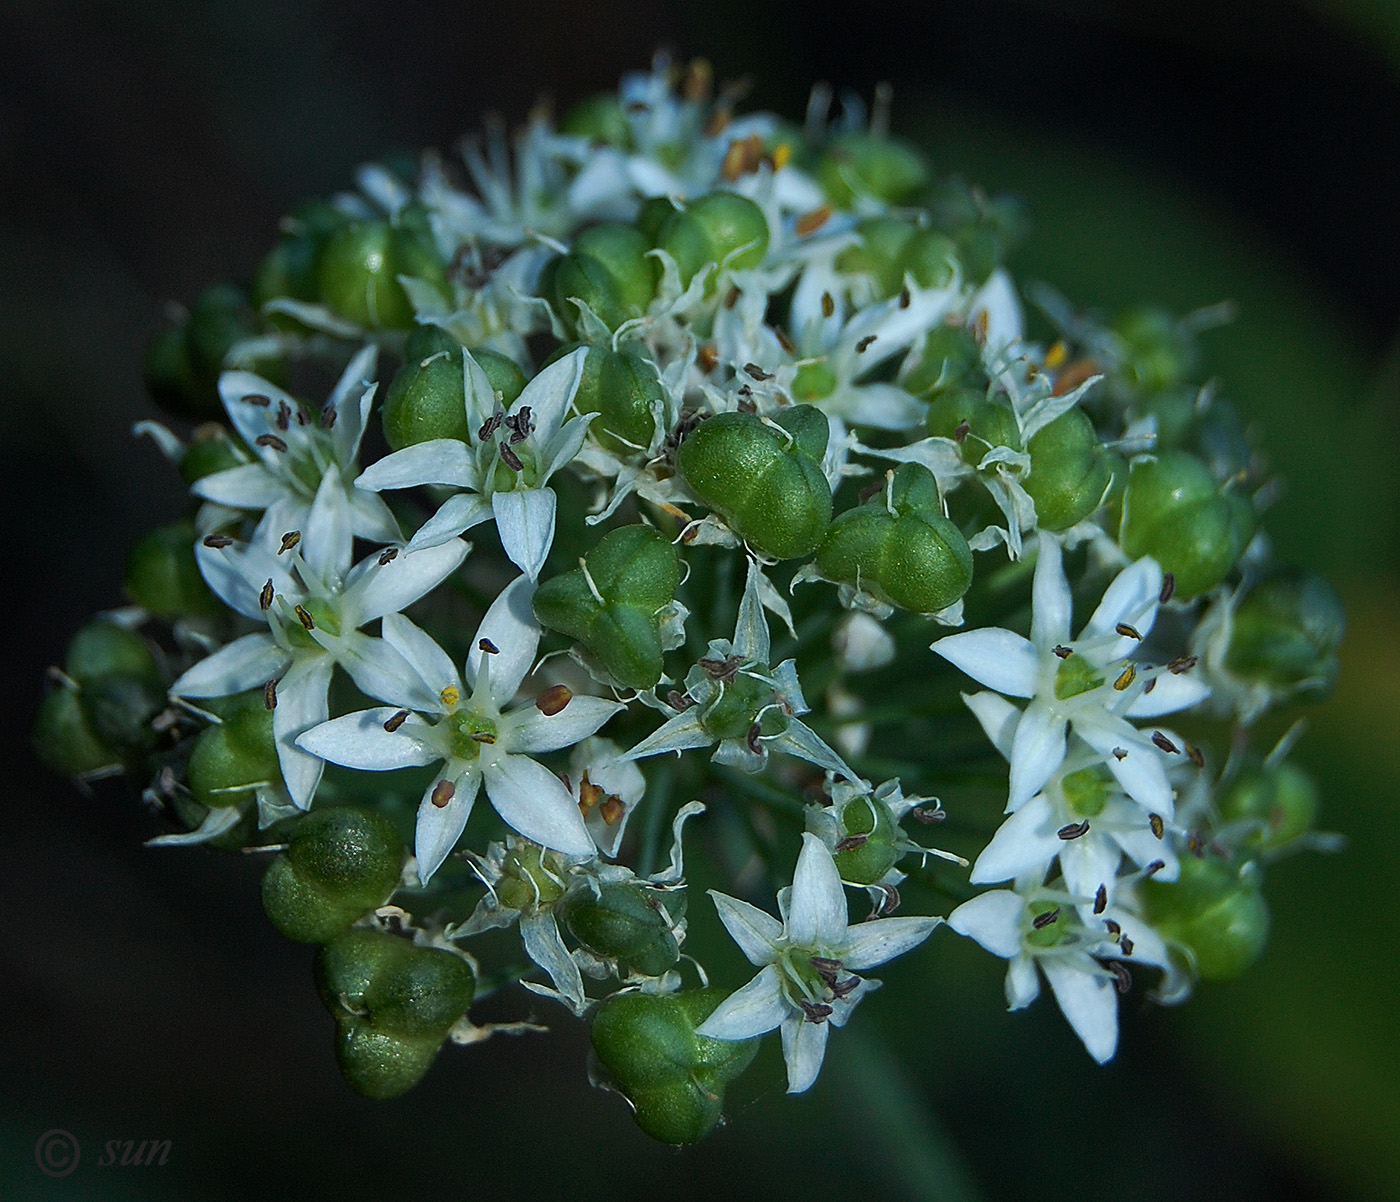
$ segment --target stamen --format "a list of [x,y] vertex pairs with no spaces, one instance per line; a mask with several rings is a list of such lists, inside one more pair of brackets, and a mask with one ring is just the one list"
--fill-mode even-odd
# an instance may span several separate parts
[[289,429],[291,413],[291,408],[284,399],[279,404],[274,420],[279,430],[285,432]]
[[338,411],[336,406],[328,403],[322,411],[321,420],[322,429],[329,430],[333,429],[336,423],[338,415]]
[[835,314],[835,301],[830,292],[824,292],[821,299],[821,304],[823,316],[830,319]]
[[878,335],[872,334],[864,337],[857,341],[854,348],[857,353],[864,353],[873,343],[877,341]]
[[704,373],[710,374],[719,363],[719,356],[718,349],[715,344],[708,343],[701,346],[697,354],[697,364]]
[[1096,915],[1102,914],[1107,905],[1107,894],[1106,885],[1101,883],[1096,893],[1092,912]]
[[397,548],[391,547],[385,549],[380,555],[378,559],[378,563],[381,567],[386,566],[398,557],[399,551]]
[[1205,758],[1203,753],[1200,748],[1188,742],[1185,746],[1186,753],[1196,767],[1201,768],[1205,768]]
[[954,440],[959,446],[963,445],[971,431],[970,423],[964,418],[959,423],[954,432]]
[[297,423],[301,428],[310,425],[312,420],[310,414],[305,405],[299,403],[296,412]]
[[499,445],[499,453],[502,460],[506,465],[514,471],[519,472],[523,470],[523,464],[518,456],[506,442]]
[[912,302],[912,296],[907,286],[901,289],[899,296],[899,309],[907,309]]
[[1149,826],[1154,837],[1160,840],[1164,837],[1164,830],[1165,830],[1163,818],[1158,813],[1151,813],[1149,816]]
[[1189,670],[1195,666],[1198,661],[1198,657],[1194,655],[1185,655],[1174,658],[1168,665],[1168,669],[1174,674],[1179,675]]
[[460,701],[460,692],[456,686],[450,685],[443,688],[440,692],[439,696],[442,704],[450,708],[458,705]]
[[1032,924],[1033,928],[1038,931],[1043,929],[1057,922],[1061,910],[1057,907],[1038,915],[1033,919]]
[[410,713],[406,708],[398,711],[383,723],[383,729],[387,732],[391,733],[395,732],[403,725]]
[[1116,938],[1121,935],[1122,930],[1121,925],[1112,919],[1105,919],[1105,926],[1109,933]]
[[796,222],[795,231],[800,238],[815,232],[828,222],[832,215],[832,210],[829,206],[823,205],[799,217]]
[[1111,751],[1114,758],[1120,762],[1127,758],[1128,751],[1120,747],[1116,747]]
[[761,723],[754,721],[749,728],[746,737],[746,744],[752,753],[760,755],[764,752],[761,739],[762,733]]
[[497,741],[497,737],[495,733],[484,731],[470,733],[470,737],[474,742],[487,745],[494,745]]
[[815,1003],[799,998],[798,1003],[803,1010],[807,1021],[817,1024],[825,1021],[833,1012],[833,1008],[829,1005],[822,1003]]
[[733,682],[743,662],[742,656],[732,655],[722,659],[717,659],[710,657],[699,659],[698,664],[710,680],[728,683]]
[[314,630],[316,625],[313,616],[301,605],[297,605],[295,608],[296,615],[305,629],[309,631]]
[[941,808],[941,804],[936,804],[932,806],[917,806],[910,811],[910,815],[918,822],[925,825],[933,825],[946,820],[946,812]]
[[499,654],[499,649],[497,645],[488,638],[483,637],[479,640],[478,645],[479,650],[486,654],[494,655]]
[[590,781],[586,769],[580,784],[579,798],[579,807],[581,812],[586,815],[606,797],[605,790]]
[[666,700],[669,706],[678,712],[682,712],[699,704],[687,694],[673,689],[668,692]]
[[1134,947],[1134,943],[1127,935],[1123,935],[1119,941],[1121,949],[1124,955],[1131,955]]
[[552,717],[563,711],[572,699],[573,693],[565,684],[556,684],[543,691],[537,698],[535,702],[536,708],[547,717]]
[[1115,627],[1116,632],[1121,636],[1131,638],[1135,640],[1141,641],[1143,636],[1135,627],[1127,623],[1118,623]]
[[292,549],[298,545],[302,537],[300,531],[292,531],[284,534],[281,539],[278,555]]
[[1059,368],[1067,359],[1067,347],[1063,340],[1057,340],[1046,353],[1044,360],[1044,365],[1047,369],[1054,370]]
[[264,704],[266,710],[271,711],[275,709],[277,704],[277,680],[274,678],[268,681],[264,687]]
[[254,443],[259,446],[268,447],[280,452],[286,452],[288,449],[287,443],[279,437],[270,433],[258,435]]
[[1163,870],[1166,866],[1165,861],[1161,860],[1153,860],[1143,869],[1144,877],[1150,877]]
[[491,438],[503,423],[504,415],[501,411],[497,411],[483,423],[478,432],[478,440],[484,442]]
[[430,800],[434,807],[441,809],[447,806],[455,794],[456,788],[454,782],[447,780],[440,780],[434,787],[430,796]]
[[271,401],[268,396],[260,394],[251,394],[243,396],[242,400],[246,403],[265,408],[270,407]]
[[1120,995],[1125,995],[1130,992],[1132,984],[1131,972],[1119,961],[1107,961],[1108,970],[1114,974],[1116,992]]
[[212,549],[222,549],[234,544],[236,540],[230,536],[219,534],[212,534],[205,537],[202,544]]
[[1134,665],[1128,664],[1119,676],[1114,682],[1113,687],[1116,691],[1122,692],[1127,690],[1131,686],[1135,680],[1137,675],[1137,670]]
[[274,598],[275,594],[271,578],[269,578],[264,585],[259,594],[259,601],[260,609],[265,612],[269,610]]
[[788,333],[779,326],[772,327],[772,330],[774,335],[782,348],[789,354],[794,354],[797,349],[796,345]]
[[857,989],[861,982],[861,978],[853,974],[844,980],[831,985],[830,990],[834,997],[838,999],[844,998]]
[[775,378],[772,374],[767,372],[755,363],[750,362],[746,363],[743,370],[752,378],[756,381],[762,382]]
[[1180,750],[1169,738],[1159,731],[1154,731],[1150,739],[1154,745],[1163,751],[1170,754],[1179,754]]
[[833,987],[843,966],[840,960],[825,957],[811,956],[810,962],[820,978],[829,988]]
[[835,846],[834,851],[838,853],[854,850],[865,845],[869,840],[869,834],[861,833],[847,836],[841,839]]
[[1062,645],[1058,645],[1053,648],[1053,653],[1059,658],[1063,660],[1070,658],[1073,654],[1072,648]]
[[1163,576],[1162,586],[1159,592],[1159,603],[1164,604],[1170,601],[1175,592],[1176,586],[1176,579],[1173,573],[1167,571]]
[[1079,838],[1088,833],[1090,826],[1088,820],[1083,820],[1077,823],[1068,824],[1058,829],[1057,836],[1063,841],[1071,841]]
[[625,811],[624,804],[619,796],[610,794],[605,799],[598,807],[600,816],[608,827],[615,826],[621,819]]

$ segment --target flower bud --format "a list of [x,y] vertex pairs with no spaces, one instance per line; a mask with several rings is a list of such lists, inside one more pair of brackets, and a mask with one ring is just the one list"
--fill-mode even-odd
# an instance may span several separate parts
[[648,253],[650,246],[645,235],[632,226],[619,223],[605,223],[585,229],[575,239],[572,248],[556,262],[549,278],[555,309],[565,326],[578,333],[579,310],[574,301],[581,301],[610,329],[614,330],[626,321],[644,315],[653,300],[661,266]]
[[31,742],[38,757],[52,770],[67,775],[81,775],[122,765],[121,753],[104,742],[94,734],[79,702],[79,691],[65,685],[50,689],[41,702],[31,732]]
[[1123,372],[1129,383],[1144,393],[1157,393],[1183,383],[1197,367],[1198,352],[1191,331],[1169,313],[1156,308],[1140,308],[1123,313],[1113,322],[1113,330],[1119,337],[1123,354]]
[[922,613],[939,612],[960,598],[970,586],[973,572],[972,555],[964,536],[941,512],[936,481],[926,467],[908,462],[887,475],[887,486],[865,503],[835,517],[815,557],[817,568],[827,579],[852,584],[892,605]]
[[185,520],[157,528],[146,535],[135,545],[127,561],[123,587],[132,601],[156,616],[167,618],[216,616],[225,609],[209,588],[199,570],[194,551],[196,532],[192,521]]
[[675,549],[665,537],[650,527],[634,524],[611,531],[589,552],[580,568],[542,582],[533,597],[534,612],[541,624],[577,640],[620,686],[639,689],[654,686],[663,674],[662,611],[674,598],[679,582],[679,562]]
[[1142,458],[1132,463],[1123,502],[1120,545],[1132,559],[1150,555],[1176,579],[1176,596],[1191,599],[1222,582],[1254,533],[1252,511],[1244,499],[1224,495],[1204,462],[1184,451],[1168,451],[1154,458]]
[[[632,971],[650,976],[659,976],[678,962],[680,945],[672,931],[673,920],[680,916],[684,896],[681,892],[662,894],[630,882],[600,883],[597,895],[588,890],[578,890],[567,899],[563,907],[564,922],[571,934],[589,951],[600,957],[616,959]],[[670,917],[662,913],[663,905]]]
[[944,391],[960,389],[985,394],[988,381],[982,363],[981,350],[972,334],[964,326],[938,325],[927,335],[916,364],[905,373],[900,385],[913,394],[931,399]]
[[240,452],[241,442],[233,437],[225,426],[210,421],[194,429],[189,443],[181,457],[178,469],[183,481],[191,485],[209,475],[240,466],[251,461],[251,456]]
[[1335,588],[1322,577],[1302,569],[1286,568],[1277,570],[1251,587],[1234,608],[1225,665],[1233,675],[1286,693],[1306,693],[1318,699],[1330,692],[1338,671],[1337,653],[1345,628],[1345,612]]
[[1035,504],[1038,527],[1054,532],[1066,530],[1094,513],[1104,499],[1113,476],[1113,463],[1088,416],[1080,409],[1074,407],[1038,431],[1029,441],[1027,449],[1031,457],[1031,469],[1021,482]]
[[136,631],[102,618],[96,618],[81,627],[70,642],[65,657],[64,669],[67,675],[81,684],[104,675],[121,674],[141,678],[159,684],[161,676],[156,660],[146,640]]
[[841,808],[840,819],[842,836],[833,857],[842,880],[856,884],[873,884],[883,879],[903,854],[900,843],[900,832],[887,806],[869,795],[852,798]]
[[1165,939],[1191,950],[1199,976],[1206,980],[1226,980],[1238,976],[1258,959],[1266,945],[1270,926],[1267,906],[1254,880],[1243,879],[1237,867],[1219,861],[1188,856],[1181,859],[1179,880],[1172,882],[1150,880],[1144,883],[1143,894],[1150,923]]
[[[746,270],[760,266],[768,250],[769,232],[762,210],[752,201],[735,193],[716,191],[701,197],[683,209],[675,210],[662,221],[657,233],[656,246],[672,255],[679,266],[682,284],[687,285],[705,264],[714,263],[718,270]],[[714,295],[715,278],[712,274],[707,284],[706,295]]]
[[[392,450],[439,438],[454,438],[466,443],[476,435],[468,426],[465,407],[463,347],[451,334],[434,325],[419,325],[405,342],[404,364],[395,377],[386,395],[382,417],[386,441]],[[470,352],[505,408],[514,403],[527,383],[518,365],[507,356],[483,347]]]
[[210,808],[237,805],[249,801],[259,786],[274,784],[282,780],[273,729],[273,714],[266,707],[262,690],[255,691],[237,696],[225,708],[226,718],[200,733],[191,754],[187,771],[189,788],[197,801]]
[[624,148],[631,144],[631,131],[620,99],[614,91],[592,95],[577,104],[559,121],[559,132],[568,135],[585,137],[595,143]]
[[322,947],[316,961],[318,991],[337,1023],[337,1056],[344,1076],[357,1091],[374,1098],[396,1097],[414,1086],[426,1073],[450,1029],[469,1008],[476,987],[472,969],[465,959],[448,951],[417,946],[405,939],[379,931],[353,928]]
[[816,169],[816,177],[831,203],[839,208],[852,208],[857,197],[869,197],[893,205],[907,204],[914,200],[928,182],[929,167],[921,151],[901,139],[879,137],[865,132],[849,132],[833,139],[823,151]]
[[[577,413],[599,413],[589,430],[605,448],[619,455],[634,454],[649,447],[656,428],[654,406],[665,405],[666,393],[656,369],[642,351],[629,346],[617,351],[596,345],[586,353],[581,380],[573,402]],[[566,344],[552,356],[550,362],[571,352],[579,344]]]
[[339,228],[326,239],[317,257],[316,278],[321,301],[339,315],[365,328],[409,328],[414,322],[415,309],[398,281],[400,276],[420,278],[445,289],[445,271],[437,252],[423,237],[404,225],[392,225],[384,221],[356,221]]
[[1223,791],[1218,802],[1221,817],[1227,824],[1246,823],[1252,826],[1241,845],[1249,850],[1271,850],[1289,842],[1310,830],[1315,820],[1319,803],[1316,785],[1308,774],[1291,763],[1284,762],[1273,767],[1249,769],[1237,776]]
[[798,404],[782,411],[773,421],[740,412],[722,413],[700,424],[681,444],[676,462],[687,485],[739,535],[762,554],[778,560],[806,556],[816,549],[831,520],[831,491],[820,466],[830,431],[825,415],[811,406]]
[[290,837],[287,850],[275,858],[262,879],[263,907],[275,927],[286,937],[299,942],[322,943],[388,900],[399,882],[404,856],[403,846],[391,822],[376,812],[356,807],[340,806],[316,811],[299,820]]
[[615,995],[599,1009],[592,1027],[593,1049],[621,1092],[632,1102],[639,1127],[654,1139],[673,1144],[695,1143],[711,1131],[721,1118],[725,1088],[750,1064],[759,1046],[756,1039],[727,1041],[698,1036],[695,1031],[724,999],[724,992],[714,987],[696,991],[662,996],[636,993]]
[[836,267],[841,272],[866,274],[876,282],[878,297],[891,297],[903,288],[906,253],[918,230],[910,221],[892,216],[880,216],[860,222],[855,228],[861,242],[841,252],[836,259]]

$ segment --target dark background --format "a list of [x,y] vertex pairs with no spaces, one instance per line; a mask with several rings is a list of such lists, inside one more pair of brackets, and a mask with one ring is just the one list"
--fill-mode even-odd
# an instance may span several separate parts
[[[11,647],[3,659],[7,831],[0,841],[0,1198],[232,1198],[286,1191],[310,1198],[427,1194],[604,1198],[645,1190],[670,1198],[753,1197],[1389,1199],[1400,1193],[1396,788],[1400,785],[1396,431],[1400,429],[1400,205],[1400,12],[1384,0],[1211,4],[1068,2],[678,4],[247,2],[6,3],[0,6],[0,450]],[[937,165],[1026,198],[1035,229],[1012,266],[1108,312],[1142,299],[1184,310],[1233,298],[1240,318],[1206,337],[1208,365],[1255,423],[1289,489],[1269,521],[1283,558],[1326,570],[1346,595],[1352,621],[1338,697],[1314,713],[1300,755],[1325,783],[1323,825],[1350,835],[1348,851],[1282,863],[1269,878],[1278,929],[1256,970],[1171,1012],[1133,998],[1118,1060],[1096,1069],[1047,999],[1021,1016],[1002,1013],[999,963],[941,931],[925,953],[891,968],[808,1097],[786,1100],[770,1055],[725,1128],[698,1149],[674,1154],[641,1138],[618,1102],[588,1089],[578,1026],[446,1052],[423,1086],[399,1102],[369,1104],[341,1085],[330,1055],[330,1024],[309,984],[309,951],[278,938],[260,914],[256,864],[211,852],[143,849],[157,822],[113,788],[85,797],[34,764],[24,739],[46,666],[89,612],[120,603],[121,560],[136,537],[182,504],[166,465],[128,429],[146,415],[138,360],[166,302],[252,268],[293,203],[347,186],[357,162],[422,145],[450,146],[490,109],[518,122],[543,92],[563,106],[637,68],[661,45],[711,58],[719,78],[752,77],[752,104],[799,116],[815,78],[868,93],[879,79],[895,84],[895,129],[925,145]],[[33,1163],[34,1140],[53,1127],[72,1132],[84,1149],[76,1172],[52,1182]],[[108,1139],[171,1139],[170,1163],[136,1170],[96,1164]]]

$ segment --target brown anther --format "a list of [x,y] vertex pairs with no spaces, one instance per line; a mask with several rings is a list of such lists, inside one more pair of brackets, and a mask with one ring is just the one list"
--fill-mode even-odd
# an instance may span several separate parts
[[760,382],[774,378],[772,374],[767,372],[757,364],[750,362],[744,365],[744,371],[753,379]]
[[807,1021],[814,1023],[820,1023],[826,1021],[834,1011],[830,1005],[809,1002],[805,999],[797,999],[804,1012]]
[[774,335],[780,345],[788,354],[792,354],[796,353],[797,347],[789,334],[779,326],[774,326],[772,329]]
[[1079,838],[1088,833],[1090,825],[1086,819],[1079,822],[1067,824],[1058,829],[1057,836],[1063,841],[1071,841]]
[[1121,949],[1124,955],[1131,956],[1134,946],[1134,942],[1126,935],[1122,935],[1119,941]]
[[616,795],[610,794],[600,803],[598,810],[599,814],[606,826],[615,826],[621,819],[625,812],[625,807],[620,797]]
[[1198,661],[1198,657],[1193,655],[1183,655],[1175,658],[1168,663],[1168,670],[1175,675],[1183,674],[1195,666]]
[[835,845],[834,852],[839,853],[857,849],[865,845],[869,840],[869,835],[864,833],[847,835]]
[[1096,893],[1092,912],[1096,915],[1102,914],[1107,905],[1107,894],[1106,885],[1100,884]]
[[708,119],[704,127],[704,133],[707,138],[715,138],[722,134],[732,121],[732,113],[726,109],[716,109]]
[[1151,862],[1143,869],[1144,876],[1150,877],[1163,870],[1166,866],[1165,861],[1159,859]]
[[980,346],[985,345],[989,323],[989,312],[983,308],[976,316],[971,324],[970,331],[976,343]]
[[316,625],[312,614],[301,605],[295,606],[295,612],[299,620],[305,629],[309,631],[315,629]]
[[755,172],[763,162],[765,157],[762,139],[758,134],[752,134],[745,138],[734,140],[726,151],[721,164],[721,174],[727,182],[734,182],[743,175]]
[[830,318],[834,315],[836,307],[835,301],[830,292],[824,292],[821,299],[821,307],[824,318]]
[[1057,340],[1047,351],[1044,358],[1044,367],[1050,370],[1056,370],[1066,362],[1068,350],[1063,340]]
[[1176,579],[1174,574],[1170,572],[1166,572],[1163,576],[1162,584],[1159,593],[1159,603],[1164,604],[1170,601],[1175,592],[1176,586]]
[[410,715],[410,711],[406,709],[401,709],[394,714],[383,723],[383,728],[386,732],[393,733],[399,729]]
[[1114,758],[1120,762],[1127,758],[1128,754],[1127,750],[1120,747],[1114,747],[1112,751]]
[[878,888],[882,895],[880,902],[874,908],[870,916],[871,919],[889,916],[897,910],[901,902],[901,897],[898,889],[892,885],[877,885],[872,888]]
[[483,442],[491,438],[504,422],[504,414],[498,410],[482,424],[478,431],[478,440]]
[[884,491],[886,487],[886,480],[878,480],[868,485],[858,493],[858,503],[863,504]]
[[499,445],[499,452],[501,460],[512,470],[518,472],[523,470],[523,463],[513,449],[506,442]]
[[1205,768],[1205,758],[1203,753],[1200,748],[1195,745],[1188,742],[1184,745],[1186,753],[1194,765],[1198,768]]
[[391,547],[386,549],[378,556],[378,563],[381,567],[386,566],[398,557],[399,551],[397,548]]
[[756,755],[761,755],[763,751],[762,740],[762,728],[760,723],[756,721],[749,726],[746,737],[746,744],[750,751]]
[[1160,840],[1164,837],[1164,821],[1160,814],[1152,813],[1149,816],[1149,826],[1154,837]]
[[970,423],[964,418],[960,421],[953,434],[954,440],[960,446],[964,444],[971,431]]
[[1038,915],[1033,919],[1032,924],[1033,928],[1038,931],[1050,926],[1058,920],[1061,911],[1057,907]]
[[311,424],[312,420],[309,410],[303,404],[299,404],[296,411],[297,424],[303,428]]
[[864,337],[857,341],[854,348],[857,353],[864,353],[877,339],[877,335],[872,334]]
[[707,657],[699,660],[698,664],[704,672],[707,678],[713,681],[733,682],[743,662],[742,656],[732,655],[721,659]]
[[455,793],[455,784],[448,780],[439,780],[431,792],[430,798],[432,805],[440,809],[446,807],[452,799]]
[[275,416],[274,421],[278,429],[285,432],[289,429],[290,421],[292,410],[285,400],[280,402]]
[[268,447],[280,452],[286,452],[288,448],[287,443],[279,437],[270,433],[258,435],[254,443],[259,446]]
[[269,578],[265,583],[260,592],[259,597],[259,603],[261,611],[267,611],[271,607],[275,594],[272,580]]
[[1108,970],[1115,976],[1115,989],[1119,995],[1125,995],[1130,992],[1132,984],[1131,972],[1121,962],[1114,960],[1107,963]]
[[493,733],[486,731],[480,731],[470,733],[470,738],[477,743],[487,745],[494,745],[497,741],[497,736]]
[[1094,375],[1099,374],[1100,369],[1097,363],[1089,359],[1074,362],[1065,367],[1056,378],[1052,395],[1057,397],[1065,395],[1077,388]]
[[828,222],[832,215],[832,208],[824,205],[799,216],[796,222],[795,231],[800,238],[815,232]]
[[666,699],[669,706],[678,712],[683,712],[695,706],[697,702],[687,694],[673,689],[668,692]]
[[852,975],[844,980],[836,982],[829,987],[834,997],[838,999],[845,998],[859,987],[861,980],[858,976]]
[[212,549],[222,549],[234,544],[236,540],[229,536],[220,534],[212,534],[205,537],[203,541],[203,545]]
[[579,809],[586,815],[607,796],[606,791],[590,781],[586,769],[580,782],[579,797]]
[[1067,659],[1073,654],[1072,648],[1062,645],[1056,645],[1053,649],[1053,654],[1062,660]]
[[726,310],[732,310],[740,299],[741,293],[737,287],[732,287],[726,296],[723,304]]
[[1134,665],[1128,664],[1114,682],[1112,687],[1117,691],[1122,692],[1127,690],[1131,686],[1135,680],[1137,675],[1137,670]]
[[332,404],[327,404],[322,411],[321,418],[321,425],[323,429],[328,430],[333,429],[336,423],[338,415],[338,410],[336,406]]
[[910,811],[910,815],[918,822],[924,825],[933,825],[940,823],[946,819],[946,812],[938,805],[931,806],[917,806]]
[[1188,851],[1197,859],[1203,859],[1205,852],[1205,843],[1203,838],[1200,833],[1195,831],[1188,833],[1187,842]]
[[1169,754],[1178,754],[1180,750],[1166,735],[1159,731],[1154,731],[1151,737],[1152,743],[1161,750]]
[[711,342],[701,345],[697,353],[697,364],[702,371],[707,374],[711,373],[719,363],[719,354],[717,346]]
[[277,681],[275,678],[267,681],[264,687],[263,693],[264,705],[266,710],[270,711],[275,709],[277,704]]
[[547,717],[552,717],[563,711],[572,699],[573,695],[571,690],[565,684],[556,684],[544,690],[536,699],[535,704],[537,709]]
[[302,537],[300,531],[291,531],[284,534],[281,539],[278,555],[294,548],[298,545]]
[[835,985],[843,965],[840,960],[824,957],[814,956],[809,958],[812,966],[820,978],[829,988]]
[[899,309],[907,309],[912,302],[912,296],[907,286],[902,288],[899,297]]
[[1118,623],[1114,628],[1119,635],[1141,641],[1142,637],[1141,633],[1133,626],[1127,623]]
[[246,403],[265,408],[270,407],[271,401],[268,396],[260,394],[251,394],[243,396],[242,400]]
[[499,654],[499,649],[497,645],[488,638],[482,637],[478,643],[478,648],[482,653],[494,655]]
[[1116,938],[1121,935],[1122,929],[1119,923],[1112,919],[1105,919],[1105,926],[1109,933]]
[[1150,694],[1154,690],[1157,685],[1157,677],[1151,677],[1146,682],[1143,691],[1144,695]]

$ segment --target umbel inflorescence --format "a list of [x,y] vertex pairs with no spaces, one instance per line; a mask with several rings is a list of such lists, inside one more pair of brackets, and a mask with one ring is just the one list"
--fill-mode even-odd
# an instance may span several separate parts
[[[48,763],[84,778],[131,773],[174,829],[152,842],[266,851],[263,905],[282,934],[319,947],[315,969],[349,1083],[379,1098],[412,1088],[446,1042],[473,1043],[495,1028],[468,1017],[475,996],[517,986],[520,1019],[552,1005],[591,1022],[595,1078],[626,1097],[645,1131],[678,1144],[706,1134],[763,1034],[778,1030],[791,1091],[813,1084],[830,1034],[877,984],[869,971],[921,947],[942,921],[1006,961],[1009,1007],[1028,1006],[1043,981],[1095,1060],[1115,1054],[1118,994],[1137,985],[1168,1001],[1250,965],[1268,934],[1260,879],[1277,855],[1314,842],[1315,788],[1280,745],[1257,746],[1256,719],[1331,685],[1343,616],[1327,583],[1276,562],[1258,523],[1265,480],[1233,408],[1195,378],[1195,319],[1141,309],[1104,324],[1041,288],[1035,337],[1003,259],[1021,224],[1017,207],[942,176],[857,101],[815,91],[804,126],[740,112],[703,66],[661,63],[566,115],[465,145],[460,161],[362,169],[356,191],[296,211],[247,288],[211,288],[151,346],[147,379],[158,403],[195,426],[187,435],[141,423],[191,488],[190,512],[137,545],[126,575],[131,604],[79,630],[39,714],[35,742]],[[742,982],[722,925],[755,972],[736,990],[711,986],[705,968]],[[685,861],[726,887],[688,899]]]

